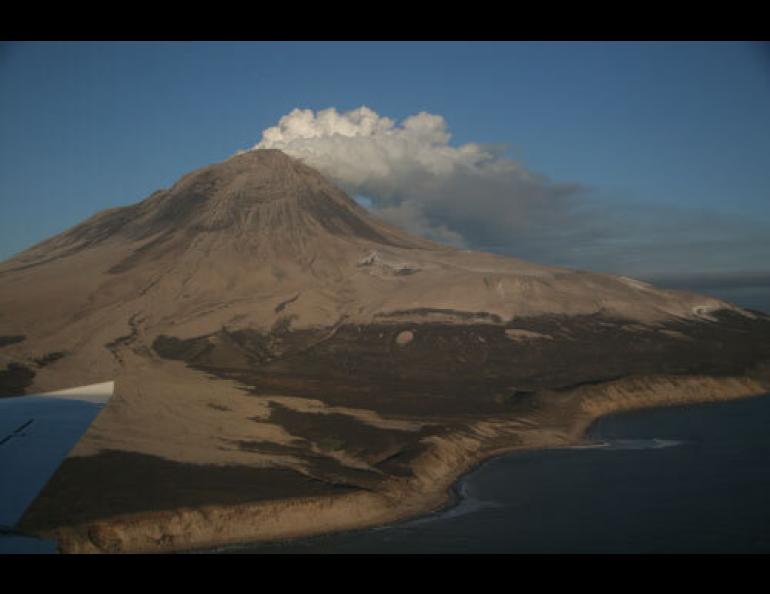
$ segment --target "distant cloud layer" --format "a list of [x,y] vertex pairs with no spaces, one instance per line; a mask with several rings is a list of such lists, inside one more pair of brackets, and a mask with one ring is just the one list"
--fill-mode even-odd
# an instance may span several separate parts
[[504,147],[469,143],[457,147],[451,146],[448,125],[443,116],[422,112],[408,117],[398,123],[364,106],[341,114],[334,108],[317,111],[296,109],[281,118],[277,126],[266,129],[255,149],[278,148],[318,169],[350,193],[371,198],[375,212],[385,219],[406,229],[432,239],[457,246],[510,245],[514,243],[530,243],[534,235],[552,234],[554,226],[572,207],[580,188],[574,184],[558,184],[530,171],[504,155]]
[[544,263],[642,276],[699,272],[766,270],[770,239],[766,231],[768,221],[678,207],[674,204],[658,206],[614,198],[575,183],[556,183],[506,156],[504,146],[469,143],[453,147],[447,121],[440,115],[422,112],[397,122],[364,106],[351,111],[295,109],[265,131],[253,149],[278,148],[316,168],[352,195],[366,196],[376,214],[406,230],[443,243],[501,253]]
[[672,288],[692,290],[715,289],[735,289],[770,288],[770,272],[762,271],[737,271],[733,272],[709,273],[695,273],[663,274],[649,276],[650,280],[658,284]]

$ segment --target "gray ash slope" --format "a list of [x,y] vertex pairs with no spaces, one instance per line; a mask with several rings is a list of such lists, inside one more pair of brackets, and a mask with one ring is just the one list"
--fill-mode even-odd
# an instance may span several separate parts
[[[206,464],[250,469],[231,473],[252,495],[263,480],[282,487],[269,493],[280,498],[341,489],[374,490],[394,477],[410,476],[412,463],[434,440],[482,419],[525,419],[529,426],[565,428],[578,413],[580,388],[636,377],[738,377],[767,382],[770,357],[770,317],[710,297],[663,289],[626,277],[542,266],[516,259],[444,247],[410,235],[373,217],[316,171],[277,150],[248,152],[185,175],[172,187],[131,206],[109,210],[0,264],[0,342],[0,353],[17,367],[6,367],[7,389],[31,392],[116,380],[116,395],[30,513],[30,527],[183,506],[185,494],[164,497],[136,478],[136,491],[127,495],[125,481],[110,481],[108,468],[118,468],[122,455],[137,477],[150,476],[171,464],[182,465],[175,472],[205,472]],[[224,487],[189,496],[188,504],[233,502]],[[98,470],[101,499],[97,501],[87,478],[90,466]]]
[[753,316],[723,301],[691,294],[660,290],[629,278],[540,266],[514,259],[451,249],[409,235],[373,217],[314,170],[276,150],[252,151],[195,171],[181,178],[171,189],[159,191],[136,205],[108,210],[0,264],[0,335],[27,337],[23,342],[2,347],[7,356],[29,363],[55,352],[68,355],[45,370],[38,370],[30,388],[49,388],[110,378],[121,364],[118,348],[148,346],[159,335],[188,339],[222,329],[267,331],[279,324],[299,330],[331,328],[345,322],[363,325],[400,320],[464,323],[497,321],[502,323],[544,315],[595,315],[654,324],[685,320],[715,320],[709,313],[720,309]]

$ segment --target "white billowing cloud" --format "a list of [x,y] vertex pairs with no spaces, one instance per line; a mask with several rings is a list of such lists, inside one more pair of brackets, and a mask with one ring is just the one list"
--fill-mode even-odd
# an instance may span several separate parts
[[675,204],[657,208],[589,194],[578,185],[554,183],[505,156],[505,147],[470,143],[454,147],[446,120],[442,116],[423,112],[407,117],[399,123],[364,106],[351,111],[295,109],[265,131],[254,149],[277,148],[308,163],[354,196],[366,196],[376,214],[403,229],[445,244],[502,253],[544,263],[642,276],[697,270],[710,273],[750,269],[765,270],[770,242],[766,230],[768,221],[676,208]]
[[[423,112],[406,118],[398,127],[390,118],[382,117],[366,106],[340,114],[333,108],[321,110],[316,114],[310,109],[295,109],[280,119],[277,126],[266,129],[255,149],[278,148],[294,156],[302,158],[352,191],[374,195],[375,199],[404,194],[414,189],[404,184],[422,178],[435,177],[434,183],[440,182],[440,178],[451,175],[459,169],[481,168],[497,161],[492,153],[475,144],[469,144],[456,148],[449,145],[450,135],[443,117]],[[508,160],[505,165],[512,168],[514,162]]]
[[394,126],[394,122],[388,118],[382,118],[365,106],[356,110],[340,115],[334,108],[319,111],[317,116],[310,110],[295,109],[289,114],[280,119],[278,126],[267,129],[263,133],[262,144],[269,145],[258,148],[273,148],[278,143],[285,143],[298,139],[320,138],[338,135],[347,137],[364,136],[372,136],[376,134],[385,132]]
[[378,215],[408,230],[443,243],[471,247],[502,245],[527,252],[528,238],[535,234],[542,245],[543,235],[552,235],[557,224],[568,214],[578,190],[576,185],[556,184],[530,171],[504,155],[504,147],[471,143],[452,147],[447,122],[442,116],[423,112],[408,117],[398,123],[366,107],[361,108],[341,113],[333,108],[313,112],[309,109],[295,109],[280,119],[277,125],[263,131],[261,140],[253,149],[277,148],[315,167],[351,194],[369,196]]

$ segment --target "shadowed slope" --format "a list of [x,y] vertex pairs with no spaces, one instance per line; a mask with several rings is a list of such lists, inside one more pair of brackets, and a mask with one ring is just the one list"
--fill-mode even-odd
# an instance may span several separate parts
[[[623,407],[639,402],[697,399],[696,387],[707,387],[712,398],[756,393],[767,385],[770,354],[770,318],[709,297],[661,289],[624,277],[542,266],[515,259],[449,248],[411,236],[376,219],[314,170],[276,150],[252,151],[195,171],[136,205],[105,211],[0,265],[0,373],[14,390],[44,390],[116,380],[116,395],[73,453],[77,461],[66,465],[30,512],[30,530],[128,514],[181,507],[351,492],[344,500],[366,501],[365,511],[380,497],[409,502],[408,493],[429,493],[432,506],[447,479],[488,450],[522,444],[543,445],[573,439],[586,417],[585,400],[594,391],[620,392]],[[127,460],[135,477],[173,471],[181,490],[175,493],[140,483],[127,495],[125,481],[109,478]],[[198,477],[222,477],[222,484],[195,490]],[[328,526],[347,525],[347,508]],[[92,538],[77,529],[76,548]],[[645,397],[644,387],[659,391],[658,399]],[[278,527],[276,534],[296,533],[296,527]],[[267,484],[281,476],[280,490]],[[244,492],[227,492],[234,483]]]

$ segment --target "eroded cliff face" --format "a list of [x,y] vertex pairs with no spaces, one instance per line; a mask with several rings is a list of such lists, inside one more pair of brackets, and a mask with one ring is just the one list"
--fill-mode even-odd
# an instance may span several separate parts
[[709,297],[660,289],[629,278],[542,266],[515,259],[452,249],[411,236],[376,219],[312,169],[278,151],[253,151],[196,171],[134,206],[106,211],[0,265],[0,388],[20,393],[115,380],[115,396],[26,515],[24,524],[30,531],[58,533],[68,550],[160,550],[236,540],[287,536],[382,522],[442,504],[448,484],[463,470],[496,449],[543,447],[576,439],[594,415],[623,408],[763,392],[770,358],[770,318]]
[[[501,418],[472,422],[448,432],[423,439],[420,453],[408,461],[409,474],[390,476],[373,491],[357,490],[341,493],[227,504],[181,507],[171,510],[126,514],[89,522],[38,530],[41,535],[58,540],[62,553],[105,553],[164,552],[216,547],[229,544],[291,538],[376,526],[424,514],[446,505],[449,500],[448,489],[460,476],[488,457],[517,449],[560,447],[579,443],[584,430],[599,416],[623,410],[656,406],[666,406],[741,398],[766,393],[770,388],[770,382],[741,377],[640,377],[615,381],[599,386],[583,386],[561,395],[562,401],[540,409],[537,422],[530,418]],[[576,412],[564,415],[564,401]]]

